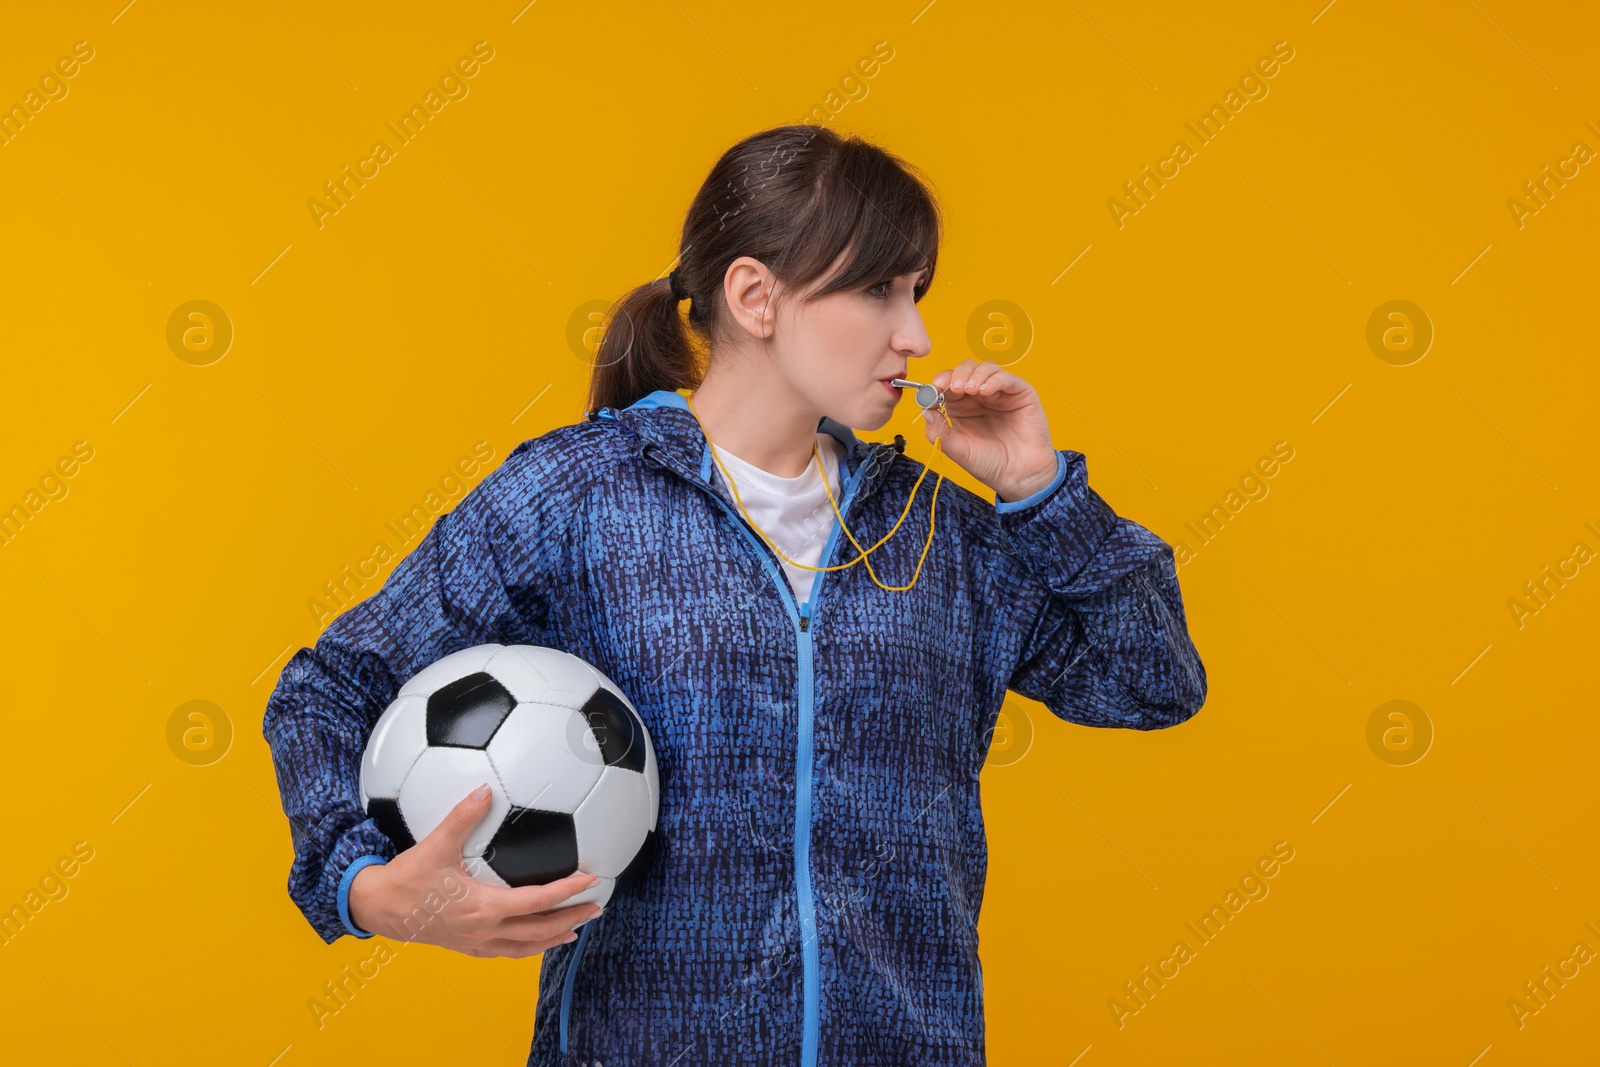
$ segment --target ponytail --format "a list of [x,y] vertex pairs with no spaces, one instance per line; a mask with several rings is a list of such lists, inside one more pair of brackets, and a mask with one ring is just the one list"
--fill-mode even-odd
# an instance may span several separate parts
[[695,351],[668,278],[656,280],[631,290],[609,310],[601,343],[596,352],[586,411],[604,407],[623,408],[654,391],[696,387],[702,375],[696,368]]

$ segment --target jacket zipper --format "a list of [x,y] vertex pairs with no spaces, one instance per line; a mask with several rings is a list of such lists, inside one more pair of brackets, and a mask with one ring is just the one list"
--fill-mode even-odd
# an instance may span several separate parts
[[[809,624],[828,572],[819,572],[807,602],[798,608],[783,574],[761,549],[761,544],[744,519],[708,485],[701,485],[734,521],[777,584],[794,621],[799,659],[799,709],[797,729],[797,768],[795,833],[793,846],[797,899],[802,931],[803,1007],[801,1067],[816,1067],[820,1035],[820,957],[809,862],[813,754],[814,643]],[[844,516],[867,465],[865,458],[851,476],[838,510]],[[820,556],[826,566],[841,531],[836,520]]]
[[[803,1008],[801,1067],[816,1067],[820,1036],[820,956],[809,862],[813,752],[814,647],[809,625],[829,571],[819,571],[806,605],[798,606],[779,564],[763,550],[763,545],[745,519],[706,482],[688,479],[708,494],[730,516],[776,584],[795,625],[799,668],[799,707],[797,737],[797,767],[794,854],[797,899],[802,930]],[[561,1008],[561,1051],[566,1052],[566,1025],[576,958],[583,945],[587,924],[575,946],[574,964],[569,965]],[[867,453],[851,473],[839,506],[839,515],[844,517],[872,457]],[[825,567],[841,532],[836,519],[820,556]]]

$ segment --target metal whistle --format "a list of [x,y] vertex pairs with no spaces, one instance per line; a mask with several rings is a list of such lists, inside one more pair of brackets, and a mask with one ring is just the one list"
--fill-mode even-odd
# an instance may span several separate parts
[[930,384],[920,383],[906,379],[897,378],[891,380],[891,385],[901,388],[912,387],[916,389],[914,400],[923,409],[942,407],[945,402],[945,394]]

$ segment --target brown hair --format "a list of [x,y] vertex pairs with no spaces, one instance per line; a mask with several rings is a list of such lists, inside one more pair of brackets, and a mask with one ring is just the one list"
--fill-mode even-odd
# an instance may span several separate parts
[[821,277],[840,254],[849,251],[843,270],[829,284],[806,297],[808,302],[835,291],[867,287],[920,269],[935,270],[942,222],[931,188],[907,162],[856,136],[843,136],[823,127],[792,124],[753,134],[730,147],[712,168],[689,207],[681,233],[677,272],[690,303],[685,317],[666,277],[628,291],[609,309],[590,384],[588,409],[622,408],[658,389],[695,388],[704,377],[704,364],[727,310],[722,285],[731,262],[741,256],[750,256],[765,264],[785,286],[799,291]]

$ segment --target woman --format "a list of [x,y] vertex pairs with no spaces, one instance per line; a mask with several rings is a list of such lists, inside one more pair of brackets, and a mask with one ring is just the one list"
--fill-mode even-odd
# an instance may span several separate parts
[[[946,401],[922,414],[926,439],[997,495],[993,503],[928,472],[896,446],[858,440],[902,410],[895,386],[932,347],[917,308],[935,268],[941,224],[932,195],[906,164],[867,142],[807,126],[771,129],[735,144],[709,174],[686,216],[678,268],[620,301],[597,354],[588,418],[524,442],[426,536],[375,595],[349,610],[287,664],[264,718],[297,848],[289,892],[324,940],[383,931],[481,956],[543,955],[530,1064],[979,1064],[985,1056],[977,924],[987,863],[978,778],[1007,688],[1079,724],[1154,730],[1186,721],[1205,701],[1206,673],[1188,635],[1171,548],[1090,490],[1081,453],[1054,449],[1037,391],[1009,369],[969,359],[930,376]],[[631,697],[652,735],[661,775],[657,857],[643,875],[598,906],[562,903],[595,884],[585,874],[514,890],[463,882],[461,843],[487,809],[485,797],[467,797],[435,832],[399,855],[357,800],[358,759],[374,721],[409,676],[446,654],[487,641],[559,647],[600,668]],[[425,897],[443,904],[419,932],[401,923]]]

